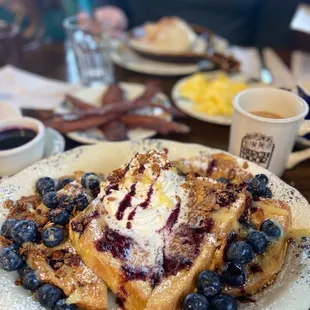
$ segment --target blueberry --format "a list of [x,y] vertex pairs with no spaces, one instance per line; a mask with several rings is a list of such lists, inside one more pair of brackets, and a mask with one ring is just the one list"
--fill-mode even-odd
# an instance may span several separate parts
[[246,242],[251,245],[255,253],[260,254],[264,253],[266,250],[268,245],[268,241],[266,237],[262,232],[256,230],[249,233],[246,238]]
[[213,310],[237,310],[238,308],[238,304],[236,298],[232,297],[234,296],[224,294],[220,294],[212,298],[210,302],[211,308]]
[[24,263],[18,271],[18,275],[19,274],[21,278],[25,277],[25,276],[27,273],[32,271],[32,270],[24,261]]
[[260,196],[264,195],[264,194],[266,190],[266,184],[258,179],[256,178],[254,178],[250,180],[247,185],[247,189],[252,195],[256,197],[260,197]]
[[48,216],[49,220],[57,225],[61,225],[63,226],[69,223],[69,213],[64,209],[55,209],[50,211]]
[[246,278],[244,269],[242,264],[239,263],[229,262],[225,264],[222,272],[221,277],[223,281],[224,282],[232,286],[237,287],[244,285],[245,281]]
[[54,308],[57,302],[63,297],[63,293],[62,290],[57,287],[54,286],[49,284],[46,284],[42,286],[37,290],[37,297],[41,305],[42,305],[48,308]]
[[37,289],[38,289],[40,285],[40,281],[36,275],[37,274],[33,271],[29,271],[29,272],[25,274],[22,280],[22,284],[25,289],[33,291]]
[[280,223],[272,219],[267,219],[262,223],[260,227],[260,231],[261,231],[267,235],[268,239],[272,240],[277,239],[280,237],[281,237],[283,231],[282,226]]
[[220,177],[215,180],[217,181],[227,185],[228,184],[230,183],[228,179],[223,177]]
[[56,191],[52,191],[50,192],[49,192],[44,195],[42,200],[44,205],[48,208],[53,209],[57,207],[58,203],[57,193]]
[[269,181],[268,177],[264,174],[257,174],[256,176],[255,174],[255,179],[258,179],[260,182],[265,184],[266,185],[267,185]]
[[67,304],[65,299],[62,299],[58,301],[55,306],[54,310],[78,310],[78,307],[74,304]]
[[12,238],[12,228],[16,225],[18,221],[15,219],[7,219],[3,224],[1,228],[1,235],[2,235],[7,238]]
[[208,300],[204,295],[197,293],[190,293],[192,294],[188,294],[184,299],[182,305],[182,310],[208,310],[209,308],[209,304]]
[[20,245],[16,244],[17,243],[13,243],[9,245],[10,250],[11,249],[18,254],[19,254]]
[[99,187],[101,180],[95,173],[84,173],[81,179],[81,183],[84,188],[88,189],[93,190]]
[[23,265],[23,261],[19,254],[14,251],[9,247],[7,248],[3,248],[0,252],[0,267],[3,269],[7,271],[13,271],[18,269]]
[[76,203],[77,209],[77,210],[82,211],[88,206],[89,202],[85,194],[80,193],[80,195],[79,193],[75,199],[74,200],[75,205]]
[[65,179],[61,179],[58,183],[57,190],[59,190],[63,188],[68,184],[74,181],[72,180],[74,179],[68,178],[63,178]]
[[261,195],[262,198],[266,198],[271,199],[272,197],[273,196],[271,191],[270,188],[266,187],[266,189],[265,193]]
[[236,262],[238,262],[242,264],[246,264],[250,262],[254,257],[253,249],[251,245],[243,241],[236,241],[238,242],[231,243],[228,248],[226,254],[227,261]]
[[39,179],[38,179],[36,183],[36,190],[42,198],[47,192],[55,191],[56,190],[56,186],[55,182],[52,178],[48,177],[43,177]]
[[44,231],[43,235],[42,236],[43,244],[48,247],[54,247],[62,243],[64,239],[64,233],[62,229],[60,228],[55,227],[51,227]]
[[15,242],[19,244],[21,244],[25,242],[31,242],[35,240],[37,232],[37,227],[35,222],[30,220],[23,220],[21,221],[20,221],[13,227],[12,232],[12,237]]
[[215,296],[216,294],[220,293],[222,286],[222,284],[220,278],[217,273],[211,271],[206,270],[202,272],[201,272],[198,277],[196,281],[196,285],[198,292],[206,296],[207,297]]
[[58,205],[60,208],[64,208],[70,215],[72,213],[74,205],[74,203],[69,196],[65,195],[61,196],[58,200]]

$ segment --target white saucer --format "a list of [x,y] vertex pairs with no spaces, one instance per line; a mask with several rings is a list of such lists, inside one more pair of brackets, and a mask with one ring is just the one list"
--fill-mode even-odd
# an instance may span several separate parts
[[53,155],[63,153],[65,149],[65,140],[63,136],[57,131],[54,129],[48,127],[47,129],[46,127],[45,144],[43,158],[47,158]]

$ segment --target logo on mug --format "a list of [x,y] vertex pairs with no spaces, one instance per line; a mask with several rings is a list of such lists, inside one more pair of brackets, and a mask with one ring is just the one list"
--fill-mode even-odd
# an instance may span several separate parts
[[241,142],[240,157],[255,163],[265,168],[269,167],[270,162],[273,152],[275,145],[274,141],[272,136],[267,136],[261,133],[255,132],[253,133],[248,133],[243,137]]

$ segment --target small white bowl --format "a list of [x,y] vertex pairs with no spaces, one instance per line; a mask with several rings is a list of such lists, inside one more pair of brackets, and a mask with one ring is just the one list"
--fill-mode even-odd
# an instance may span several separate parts
[[43,124],[36,119],[27,117],[19,117],[0,121],[0,132],[5,130],[5,129],[17,127],[18,128],[24,128],[32,130],[36,132],[37,134],[32,140],[22,146],[7,150],[0,151],[0,176],[7,176],[12,175],[20,171],[31,164],[41,159],[43,156],[45,140],[45,128]]

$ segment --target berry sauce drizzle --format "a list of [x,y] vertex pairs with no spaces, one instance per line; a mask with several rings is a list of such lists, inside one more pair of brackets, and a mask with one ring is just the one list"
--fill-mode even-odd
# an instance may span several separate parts
[[101,239],[97,240],[95,244],[97,251],[104,252],[111,252],[114,258],[118,258],[124,260],[128,257],[129,252],[132,245],[132,239],[129,238],[121,235],[117,233],[117,232],[110,229],[107,229],[104,235]]
[[213,159],[209,164],[205,174],[207,177],[211,176],[212,173],[216,167],[216,163],[217,164],[216,160]]
[[107,195],[111,194],[112,190],[113,190],[117,191],[119,188],[118,184],[109,184],[106,189],[106,195]]
[[180,202],[178,202],[171,214],[169,216],[167,220],[166,224],[164,228],[168,229],[170,231],[175,223],[177,222],[180,211]]
[[118,220],[120,220],[123,218],[125,210],[129,207],[131,206],[131,200],[133,196],[134,198],[136,191],[136,183],[135,183],[131,185],[130,192],[127,194],[125,196],[122,201],[121,201],[119,205],[118,210],[115,215]]
[[[128,219],[128,221],[132,221],[134,218],[138,207],[142,207],[140,208],[145,209],[149,206],[153,192],[153,185],[151,185],[148,191],[147,195],[146,200],[139,205],[135,207],[133,211],[129,214]],[[130,222],[127,222],[126,227],[129,229],[131,229],[132,225]]]
[[145,170],[145,166],[143,165],[141,165],[138,170],[139,171],[137,172],[142,174]]

